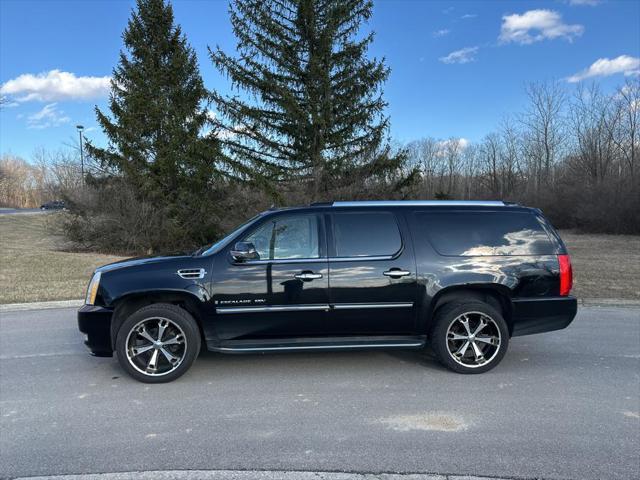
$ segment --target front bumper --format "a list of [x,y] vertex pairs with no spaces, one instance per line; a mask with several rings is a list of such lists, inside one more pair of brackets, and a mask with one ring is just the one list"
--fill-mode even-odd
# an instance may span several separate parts
[[513,321],[513,327],[512,336],[520,336],[559,330],[565,328],[572,322],[576,315],[577,311],[577,302],[576,298],[568,296],[569,297],[556,297],[517,299],[512,299],[513,311],[512,319]]
[[110,332],[113,310],[99,306],[85,305],[78,310],[78,324],[79,330],[86,335],[85,344],[93,355],[100,356],[113,356],[113,351],[111,344],[111,336]]

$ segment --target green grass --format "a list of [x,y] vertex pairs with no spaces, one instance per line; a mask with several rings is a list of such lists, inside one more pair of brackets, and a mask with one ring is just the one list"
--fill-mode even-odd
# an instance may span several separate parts
[[[82,298],[92,272],[98,266],[115,261],[122,257],[90,253],[79,253],[62,251],[60,240],[48,233],[46,225],[57,213],[43,214],[0,215],[0,304],[73,299]],[[640,300],[640,236],[601,235],[560,232],[571,254],[574,270],[574,294],[581,298],[616,298]]]

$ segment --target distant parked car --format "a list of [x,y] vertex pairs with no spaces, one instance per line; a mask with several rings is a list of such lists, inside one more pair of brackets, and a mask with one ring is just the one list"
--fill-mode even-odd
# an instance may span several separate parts
[[215,352],[239,353],[389,348],[421,348],[429,344],[438,358],[447,368],[460,373],[481,373],[495,367],[505,355],[510,337],[558,330],[567,327],[576,316],[577,302],[570,294],[573,270],[563,241],[539,210],[501,202],[419,201],[375,202],[338,202],[264,212],[212,246],[189,255],[128,260],[97,268],[89,285],[85,304],[78,313],[79,328],[86,336],[86,344],[95,355],[110,356],[115,351],[123,369],[142,382],[167,382],[180,376],[192,365],[202,347]]
[[42,210],[63,210],[67,207],[66,206],[64,202],[64,201],[57,200],[59,201],[53,201],[47,202],[41,205],[40,208]]

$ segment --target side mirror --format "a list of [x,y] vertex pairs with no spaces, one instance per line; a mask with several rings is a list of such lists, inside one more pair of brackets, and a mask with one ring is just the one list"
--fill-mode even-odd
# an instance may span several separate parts
[[255,248],[254,244],[250,242],[238,242],[230,252],[231,255],[235,261],[242,262],[248,260],[259,260],[259,255]]

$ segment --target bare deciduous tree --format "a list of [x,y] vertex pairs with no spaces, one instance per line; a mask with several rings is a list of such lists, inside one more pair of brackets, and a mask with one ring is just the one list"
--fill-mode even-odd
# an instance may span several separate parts
[[526,112],[522,115],[521,120],[524,127],[524,160],[534,181],[532,186],[536,195],[539,194],[542,186],[552,184],[554,180],[552,175],[554,167],[561,157],[563,143],[565,139],[565,119],[563,114],[567,95],[557,82],[551,83],[531,83],[527,86],[526,91],[529,101],[529,106]]
[[640,153],[640,79],[626,81],[625,85],[618,89],[614,106],[618,120],[614,133],[614,141],[625,164],[632,182],[637,172],[638,160]]
[[640,233],[640,179],[638,174],[640,147],[640,80],[633,79],[611,94],[605,93],[595,86],[580,86],[569,99],[559,84],[531,84],[528,89],[529,105],[517,122],[506,118],[495,132],[489,133],[478,143],[467,145],[457,139],[440,140],[429,138],[413,142],[409,149],[410,160],[421,167],[422,181],[420,190],[415,192],[420,198],[507,199],[542,208],[559,227],[580,228],[586,231]]

